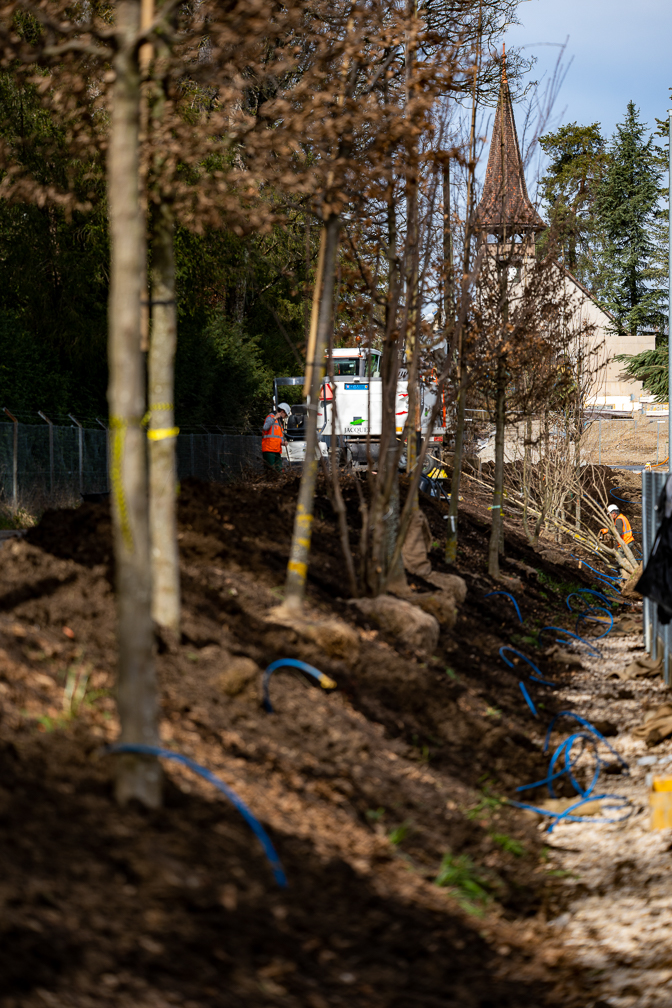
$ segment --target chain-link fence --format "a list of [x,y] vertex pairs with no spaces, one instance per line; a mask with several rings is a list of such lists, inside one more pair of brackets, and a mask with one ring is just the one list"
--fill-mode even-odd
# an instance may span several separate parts
[[[109,489],[109,443],[107,429],[51,424],[34,425],[18,422],[0,423],[0,503],[14,510],[40,511],[46,507],[71,506],[81,501],[83,495],[106,493]],[[201,431],[179,433],[177,440],[178,479],[193,476],[209,481],[225,482],[239,478],[247,472],[262,470],[261,436]]]

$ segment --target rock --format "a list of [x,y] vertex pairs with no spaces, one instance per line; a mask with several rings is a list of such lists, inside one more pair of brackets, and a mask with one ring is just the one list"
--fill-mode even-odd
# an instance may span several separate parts
[[434,593],[416,593],[413,597],[413,602],[425,612],[434,616],[441,626],[451,629],[455,626],[457,615],[456,601],[453,595],[445,592],[436,592]]
[[319,646],[326,655],[332,657],[353,659],[358,656],[360,645],[360,638],[355,629],[344,622],[334,619],[315,622],[305,622],[296,626],[297,632],[303,637]]
[[545,651],[545,655],[554,662],[565,665],[569,667],[579,668],[583,669],[584,665],[579,656],[571,652],[564,650],[556,645],[554,645]]
[[498,580],[498,582],[502,584],[511,591],[522,591],[523,589],[521,578],[515,575],[507,575],[500,573]]
[[386,595],[382,595],[375,598],[354,599],[348,602],[385,632],[395,636],[403,643],[414,649],[432,652],[437,646],[439,634],[439,623],[435,616],[427,612],[405,600]]
[[230,697],[235,697],[242,693],[248,685],[256,680],[261,671],[259,667],[251,658],[241,657],[232,657],[228,660],[226,670],[217,678],[217,684],[224,694]]
[[434,585],[443,592],[452,595],[457,604],[462,604],[465,600],[467,592],[467,585],[463,578],[457,575],[433,571],[426,579],[429,583]]
[[300,637],[317,645],[327,656],[340,658],[357,659],[360,647],[360,639],[356,629],[345,622],[336,618],[322,619],[318,616],[303,615],[281,605],[270,610],[267,616],[267,621],[293,629]]

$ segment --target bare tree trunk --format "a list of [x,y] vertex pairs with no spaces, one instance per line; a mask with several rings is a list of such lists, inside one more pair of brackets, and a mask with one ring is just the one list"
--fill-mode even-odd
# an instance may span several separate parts
[[316,455],[317,447],[317,407],[320,391],[323,361],[332,319],[336,261],[340,223],[339,215],[329,216],[325,224],[323,283],[311,371],[310,400],[307,418],[306,443],[306,452],[298,498],[286,580],[284,606],[289,609],[300,611],[304,599],[313,520],[314,495],[318,466]]
[[526,537],[531,545],[533,545],[533,537],[529,527],[529,516],[528,512],[530,497],[530,473],[532,429],[532,421],[529,417],[525,423],[524,448],[523,473],[522,481],[523,499],[523,511],[522,522]]
[[[119,657],[117,701],[121,727],[120,742],[156,745],[158,741],[158,710],[152,621],[146,466],[146,437],[141,421],[145,411],[144,375],[140,344],[141,279],[143,272],[144,220],[139,197],[139,151],[140,80],[135,43],[140,21],[139,0],[121,0],[116,5],[118,47],[113,63],[115,73],[108,156],[108,199],[111,247],[108,354],[110,375],[108,393],[112,442],[111,461],[112,502],[119,625]],[[133,798],[152,808],[161,802],[161,774],[157,759],[123,754],[117,761],[116,797],[122,804]]]
[[494,489],[492,507],[492,524],[488,558],[488,571],[491,577],[496,578],[500,577],[499,562],[500,544],[502,529],[503,481],[504,471],[505,404],[506,400],[506,367],[504,355],[499,355],[496,380],[495,454]]
[[456,560],[458,537],[458,531],[457,527],[462,463],[465,426],[465,406],[466,394],[463,381],[460,381],[460,386],[458,394],[455,439],[454,443],[453,470],[451,482],[451,495],[448,514],[448,525],[444,559],[449,564],[454,564]]
[[152,616],[160,626],[178,634],[180,623],[180,590],[176,506],[176,438],[178,431],[174,424],[174,362],[177,338],[175,292],[174,229],[172,210],[168,204],[162,203],[152,209],[152,271],[151,275],[152,307],[152,326],[149,359],[148,389],[150,418],[148,431],[149,447],[150,511],[152,585]]

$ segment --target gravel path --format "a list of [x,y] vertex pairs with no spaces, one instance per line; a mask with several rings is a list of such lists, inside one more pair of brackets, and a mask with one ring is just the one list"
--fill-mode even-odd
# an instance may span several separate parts
[[[548,870],[556,875],[563,890],[563,912],[548,923],[561,930],[563,940],[576,959],[592,972],[602,990],[594,1008],[671,1008],[672,996],[672,830],[650,831],[647,774],[653,770],[672,773],[672,762],[664,771],[665,757],[672,755],[672,740],[666,740],[649,750],[629,733],[642,721],[645,711],[666,701],[669,694],[660,677],[623,682],[612,675],[642,653],[641,636],[610,636],[599,643],[603,658],[583,659],[585,668],[574,672],[571,687],[564,692],[565,707],[593,722],[607,720],[618,726],[618,735],[609,740],[630,765],[630,775],[602,774],[598,790],[629,797],[635,809],[630,819],[618,824],[567,823],[558,825],[549,838]],[[660,759],[657,765],[640,766],[637,761],[646,756]]]

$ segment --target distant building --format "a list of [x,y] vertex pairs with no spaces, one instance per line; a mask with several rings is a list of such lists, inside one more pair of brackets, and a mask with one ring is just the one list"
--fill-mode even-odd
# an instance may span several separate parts
[[[547,227],[528,196],[506,69],[503,62],[499,99],[494,124],[482,197],[476,210],[477,227],[493,247],[498,243],[513,244],[521,261],[535,257],[535,237]],[[599,304],[594,295],[577,280],[565,267],[558,263],[569,298],[574,306],[576,323],[593,325],[592,345],[596,348],[597,368],[587,405],[602,409],[627,410],[640,408],[643,388],[641,383],[621,378],[622,365],[612,359],[619,354],[635,354],[655,347],[655,333],[641,332],[636,335],[618,335],[610,329],[614,320]]]

